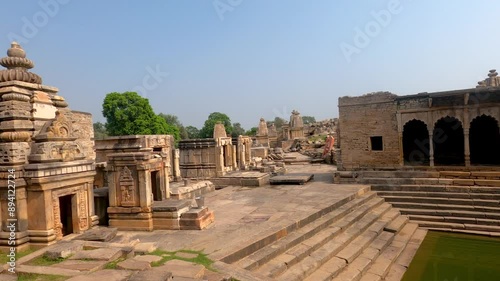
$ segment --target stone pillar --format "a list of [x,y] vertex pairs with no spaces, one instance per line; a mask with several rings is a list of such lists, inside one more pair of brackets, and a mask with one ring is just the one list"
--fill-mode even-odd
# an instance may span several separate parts
[[[170,198],[170,193],[169,180],[169,176],[168,171],[169,171],[168,167],[165,166],[164,170],[164,174],[165,176],[163,177],[165,181],[165,197],[166,199]],[[174,168],[174,172],[178,173],[178,175],[177,177],[179,181],[181,177],[180,176],[179,161],[179,157],[177,157],[177,168],[175,167]],[[179,156],[179,151],[178,149],[174,150],[177,151],[177,156]],[[175,159],[174,161],[174,166],[175,166]],[[177,170],[177,172],[175,171]]]
[[467,125],[467,128],[464,128],[464,145],[465,161],[465,165],[466,167],[470,167],[471,163],[470,162],[470,152],[469,135],[469,129]]
[[237,153],[236,148],[236,146],[234,145],[229,146],[231,147],[232,153],[232,170],[237,170],[238,168],[236,153]]
[[246,170],[246,164],[245,166],[246,159],[245,154],[246,156],[246,146],[244,144],[240,144],[240,148],[239,151],[240,155],[239,160],[239,166],[240,170]]
[[434,149],[433,144],[434,146],[433,135],[433,130],[430,130],[429,133],[429,152],[430,166],[433,167],[435,166],[434,161]]
[[179,181],[183,178],[181,177],[180,164],[180,151],[179,149],[175,149],[174,152],[174,165],[173,169],[174,175],[174,181],[178,182]]
[[404,166],[404,158],[403,141],[403,132],[399,131],[401,132],[398,132],[399,148],[399,160],[400,166]]

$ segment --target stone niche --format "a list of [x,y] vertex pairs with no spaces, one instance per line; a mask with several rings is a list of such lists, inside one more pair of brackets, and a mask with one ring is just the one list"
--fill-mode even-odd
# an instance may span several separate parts
[[233,171],[238,169],[237,150],[236,145],[233,144],[231,137],[227,137],[223,124],[219,123],[215,125],[213,138],[201,139],[183,140],[179,142],[180,158],[180,170],[182,178],[205,179],[223,176],[228,172]]
[[[155,201],[162,201],[169,198],[169,181],[173,179],[172,174],[174,162],[172,158],[174,143],[173,137],[169,135],[133,135],[129,136],[111,137],[96,141],[97,158],[101,161],[105,161],[105,165],[99,162],[106,174],[109,193],[109,206],[107,210],[109,218],[109,225],[124,230],[153,230],[153,223],[152,206]],[[95,177],[100,182],[103,177]]]
[[[64,98],[58,95],[58,88],[42,85],[41,77],[29,71],[35,64],[26,58],[26,54],[19,44],[13,42],[5,58],[0,59],[0,64],[8,69],[0,71],[0,196],[1,216],[0,248],[9,248],[14,245],[19,249],[30,247],[42,247],[53,243],[72,233],[80,233],[97,224],[99,218],[94,214],[92,185],[95,173],[95,155],[93,151],[93,133],[92,118],[90,114],[70,110]],[[11,207],[15,204],[15,210]]]

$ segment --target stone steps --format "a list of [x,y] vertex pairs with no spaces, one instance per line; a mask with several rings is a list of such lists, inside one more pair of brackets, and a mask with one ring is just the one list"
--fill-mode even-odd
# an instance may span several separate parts
[[460,223],[461,224],[472,224],[485,225],[500,226],[500,220],[492,219],[480,219],[468,217],[442,216],[415,215],[409,215],[409,218],[414,221],[418,221],[439,222]]
[[[387,225],[399,217],[399,212],[396,217],[393,214],[394,209],[392,209],[366,230],[364,234],[373,235],[376,237],[367,242],[363,247],[356,246],[355,240],[334,257],[329,260],[304,280],[311,281],[331,280],[340,274],[345,276],[341,277],[346,279],[346,275],[351,275],[351,270],[365,267],[371,263],[378,255],[382,251],[391,243],[395,235],[395,234],[384,230],[383,225]],[[348,248],[354,248],[354,250],[359,250],[358,255],[351,257],[350,261],[344,257],[342,257],[342,252],[346,251],[349,252]],[[345,274],[343,270],[347,270]],[[345,280],[340,278],[337,280]]]
[[[347,228],[340,234],[294,264],[287,266],[281,274],[270,276],[278,280],[302,280],[313,273],[330,260],[335,257],[344,261],[351,261],[361,253],[377,236],[389,222],[388,219],[383,220],[380,218],[391,209],[390,205],[384,203],[373,209],[360,219],[357,220]],[[346,216],[345,220],[349,220]]]
[[442,205],[440,204],[453,205],[464,205],[481,206],[496,207],[500,207],[500,200],[476,199],[470,199],[452,198],[430,197],[422,197],[402,196],[386,195],[382,197],[389,203],[395,202],[404,203],[402,202],[421,203],[435,204]]
[[427,216],[450,217],[458,217],[471,218],[491,220],[495,221],[500,220],[500,213],[478,212],[470,211],[448,210],[444,210],[422,209],[400,209],[401,213],[407,215],[422,215]]
[[461,205],[438,204],[426,203],[401,202],[390,202],[395,207],[401,209],[417,209],[422,208],[420,209],[441,210],[445,210],[468,211],[479,212],[492,213],[496,213],[496,214],[500,213],[500,208],[485,206]]
[[429,192],[407,191],[377,191],[378,195],[383,197],[388,196],[414,197],[426,197],[431,198],[435,197],[442,198],[465,199],[477,199],[496,200],[500,200],[500,194],[480,193],[468,193],[464,192],[460,193],[450,192]]
[[441,222],[431,221],[425,221],[413,220],[412,222],[419,224],[419,226],[427,228],[447,229],[458,230],[465,232],[471,231],[469,233],[480,234],[476,232],[484,232],[489,234],[494,233],[500,234],[500,226],[492,225],[483,225],[464,223]]
[[456,193],[474,193],[481,194],[479,193],[496,194],[500,194],[500,188],[496,187],[469,186],[443,185],[425,185],[403,184],[371,184],[371,190],[376,191],[388,192],[389,191],[412,192],[436,192],[449,193],[447,192]]
[[376,184],[389,185],[448,185],[471,186],[498,187],[500,187],[500,180],[496,179],[477,179],[455,178],[407,178],[385,177],[363,177],[356,179],[356,182],[360,184],[371,184],[378,185]]
[[[328,227],[329,225],[355,210],[355,208],[360,206],[375,198],[377,193],[369,192],[368,193],[345,204],[311,223],[279,240],[247,256],[234,264],[238,267],[250,270],[255,269],[288,250],[292,247],[308,239],[314,235]],[[322,234],[325,238],[328,237],[328,233],[335,234],[330,231],[325,231],[326,234]],[[380,198],[378,198],[376,202],[380,203]]]
[[[318,251],[328,245],[335,236],[335,240],[340,239],[352,240],[363,228],[369,226],[362,219],[371,213],[378,212],[385,212],[390,208],[390,204],[383,204],[383,199],[379,197],[375,197],[333,224],[332,224],[312,237],[291,248],[265,264],[258,268],[254,269],[255,272],[274,278],[286,271],[290,268],[308,258],[314,252]],[[348,237],[345,233],[349,233]]]

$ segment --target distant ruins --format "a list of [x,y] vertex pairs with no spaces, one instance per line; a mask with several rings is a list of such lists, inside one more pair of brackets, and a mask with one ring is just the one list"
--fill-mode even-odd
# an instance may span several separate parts
[[[9,248],[13,241],[18,248],[46,246],[71,233],[80,233],[98,223],[98,218],[94,215],[93,196],[94,167],[93,134],[91,114],[69,110],[63,97],[57,95],[58,88],[42,85],[41,77],[27,70],[34,68],[34,63],[26,57],[25,52],[20,45],[14,42],[4,58],[0,59],[0,64],[8,69],[0,71],[0,149],[3,161],[0,165],[1,221],[0,244],[2,248]],[[15,233],[14,240],[8,239]]]

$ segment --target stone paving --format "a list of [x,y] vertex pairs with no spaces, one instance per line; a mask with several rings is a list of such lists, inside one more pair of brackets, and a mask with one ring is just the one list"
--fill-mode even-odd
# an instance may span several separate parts
[[[166,280],[176,275],[175,280],[223,280],[229,276],[212,272],[199,265],[184,261],[173,259],[158,267],[151,267],[151,263],[158,261],[158,256],[146,254],[157,249],[172,252],[184,249],[204,252],[212,260],[217,261],[257,239],[302,220],[345,198],[366,190],[366,186],[356,185],[332,185],[332,173],[335,167],[326,165],[311,165],[307,164],[287,167],[289,173],[299,172],[314,174],[314,180],[304,185],[277,185],[252,188],[248,187],[232,186],[206,194],[205,202],[215,213],[216,221],[205,230],[158,230],[151,232],[118,231],[117,237],[109,242],[78,241],[87,245],[92,245],[92,249],[81,250],[82,246],[74,245],[68,246],[70,250],[61,249],[63,257],[72,254],[65,261],[49,267],[33,266],[24,266],[34,273],[62,275],[69,276],[66,280],[80,281],[106,279],[106,281],[119,280]],[[136,253],[147,255],[131,257],[125,253],[129,247],[134,248]],[[194,254],[179,251],[178,256],[187,259],[193,258]],[[114,269],[106,269],[105,264],[114,260],[118,261]],[[0,280],[14,280],[12,276],[0,275]],[[117,260],[121,256],[123,260]]]

